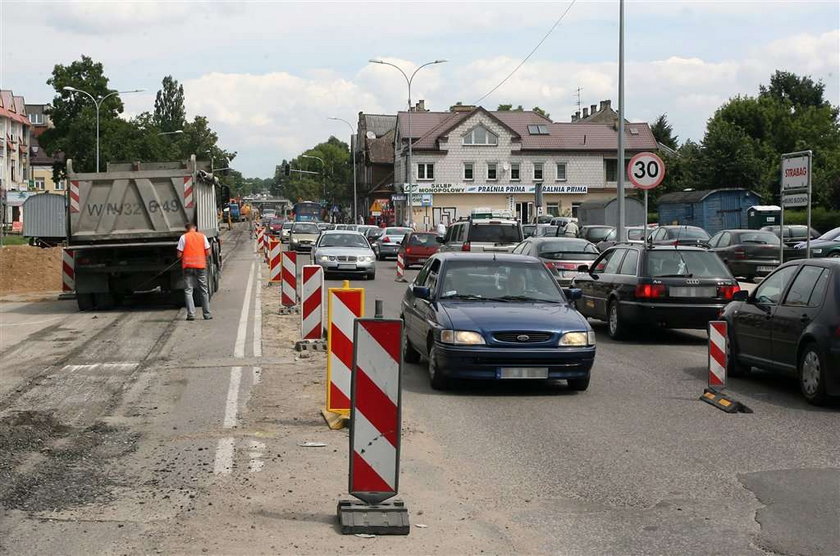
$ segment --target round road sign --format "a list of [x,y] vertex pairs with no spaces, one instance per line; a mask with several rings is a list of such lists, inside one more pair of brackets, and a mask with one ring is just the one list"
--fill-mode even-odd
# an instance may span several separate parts
[[645,190],[652,189],[660,185],[664,178],[665,174],[665,165],[661,158],[655,154],[650,152],[644,152],[634,155],[628,164],[627,171],[628,177],[634,187]]

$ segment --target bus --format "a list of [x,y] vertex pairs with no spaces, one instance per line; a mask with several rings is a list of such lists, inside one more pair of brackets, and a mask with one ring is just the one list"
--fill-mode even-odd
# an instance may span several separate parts
[[308,201],[302,201],[294,204],[292,211],[294,221],[299,222],[317,222],[321,221],[322,208],[319,203]]

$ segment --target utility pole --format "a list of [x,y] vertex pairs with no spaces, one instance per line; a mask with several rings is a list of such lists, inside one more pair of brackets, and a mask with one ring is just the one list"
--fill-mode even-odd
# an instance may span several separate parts
[[577,106],[578,112],[580,112],[582,103],[581,102],[581,91],[584,90],[580,87],[579,86],[576,90]]
[[620,0],[619,35],[619,76],[618,88],[619,86],[618,99],[619,104],[618,115],[618,149],[617,172],[617,201],[618,217],[616,229],[616,238],[618,242],[625,242],[625,188],[624,179],[626,170],[625,166],[624,123],[624,13],[624,0]]

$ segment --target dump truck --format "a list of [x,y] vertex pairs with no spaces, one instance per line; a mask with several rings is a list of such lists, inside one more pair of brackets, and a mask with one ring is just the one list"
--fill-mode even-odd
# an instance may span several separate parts
[[67,160],[67,197],[68,246],[72,251],[75,269],[75,289],[79,310],[107,308],[135,293],[158,291],[176,305],[183,305],[185,284],[177,255],[177,244],[188,222],[195,223],[199,231],[206,235],[211,247],[207,267],[210,296],[218,290],[222,263],[217,210],[222,200],[218,181],[210,173],[198,168],[194,154],[189,160],[178,162],[108,164],[106,172],[74,173],[72,160]]

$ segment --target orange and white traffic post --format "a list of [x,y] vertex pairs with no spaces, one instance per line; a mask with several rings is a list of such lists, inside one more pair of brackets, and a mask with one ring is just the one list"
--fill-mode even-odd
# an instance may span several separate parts
[[286,308],[294,307],[297,303],[297,279],[296,275],[297,253],[293,251],[282,251],[281,288],[281,305]]
[[323,291],[324,275],[323,268],[318,265],[304,265],[302,269],[301,284],[301,340],[322,340],[323,334]]
[[269,283],[280,283],[281,281],[282,260],[281,253],[281,245],[280,241],[274,238],[270,238],[269,243]]
[[395,281],[400,282],[404,282],[406,281],[404,277],[405,271],[405,265],[403,256],[401,252],[398,252],[397,256],[396,265],[396,276]]
[[345,281],[343,288],[329,288],[327,295],[327,368],[326,399],[324,416],[331,428],[340,428],[344,425],[342,418],[348,417],[351,409],[350,403],[353,356],[354,320],[364,315],[364,302],[365,290],[361,288],[349,288],[349,281]]
[[727,380],[727,365],[729,354],[728,337],[728,321],[710,321],[708,325],[709,344],[708,349],[708,369],[707,386],[699,399],[728,413],[752,413],[752,410],[742,403],[736,400],[724,392]]

